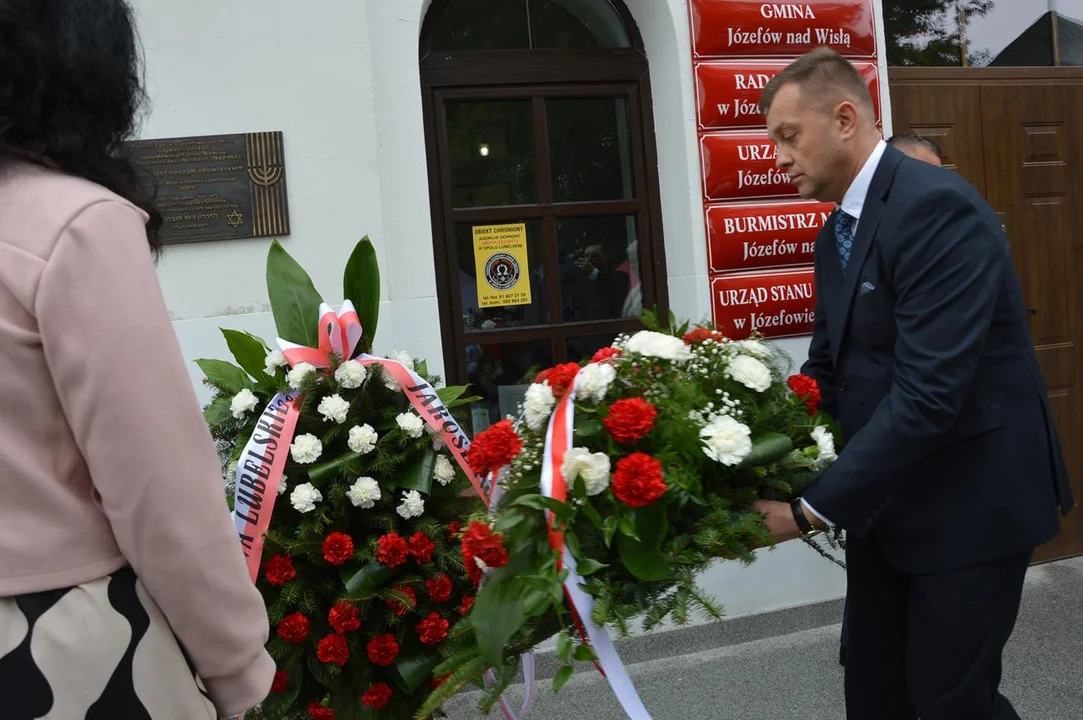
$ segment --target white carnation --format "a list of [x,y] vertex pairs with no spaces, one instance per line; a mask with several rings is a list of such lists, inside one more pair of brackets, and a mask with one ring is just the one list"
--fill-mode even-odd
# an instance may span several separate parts
[[389,359],[396,361],[411,371],[415,370],[415,366],[413,358],[407,353],[403,351],[394,351],[389,357]]
[[645,356],[674,361],[686,361],[691,358],[692,353],[690,348],[679,338],[661,333],[650,331],[641,331],[632,336],[625,345],[625,351]]
[[252,391],[248,389],[243,389],[232,398],[230,407],[232,415],[236,419],[241,419],[248,413],[255,409],[258,404],[258,399]]
[[378,435],[374,428],[368,424],[359,426],[355,426],[350,429],[348,439],[348,446],[350,450],[361,455],[371,452],[375,447],[378,440]]
[[600,494],[609,486],[610,472],[610,458],[604,453],[591,453],[588,449],[581,447],[574,447],[566,452],[564,458],[561,470],[566,482],[571,486],[577,477],[582,477],[588,495],[592,496]]
[[445,456],[441,455],[437,457],[434,469],[434,477],[441,485],[445,486],[449,484],[455,479],[456,473],[455,468]]
[[280,482],[277,494],[280,496],[286,492],[288,488],[287,480],[287,476],[283,475]]
[[370,477],[362,477],[355,481],[346,494],[351,503],[356,507],[363,509],[371,509],[382,496],[380,488],[376,480]]
[[738,345],[741,352],[761,360],[770,360],[773,356],[772,350],[765,344],[756,340],[743,340]]
[[333,422],[340,424],[345,423],[350,406],[350,403],[337,394],[324,397],[316,410],[329,422]]
[[818,426],[812,429],[811,435],[812,439],[817,443],[818,452],[817,465],[824,468],[834,462],[838,458],[834,440],[832,433],[822,426]]
[[552,389],[548,384],[534,383],[526,391],[523,405],[526,423],[531,430],[539,430],[547,421],[552,412],[555,405],[555,399]]
[[407,433],[412,438],[420,438],[423,432],[424,422],[416,413],[406,412],[396,416],[396,421],[400,429]]
[[265,358],[265,370],[267,374],[274,375],[278,369],[287,366],[287,361],[283,353],[279,350],[273,350],[268,352]]
[[419,492],[414,489],[408,492],[404,492],[402,501],[397,508],[398,514],[405,519],[409,519],[421,516],[425,509],[424,501]]
[[357,389],[362,385],[368,375],[366,367],[361,363],[355,360],[348,360],[339,366],[335,373],[335,380],[345,389]]
[[577,374],[575,386],[578,399],[599,402],[603,400],[616,375],[616,370],[610,363],[601,364],[595,363],[586,366]]
[[322,453],[322,443],[318,438],[311,434],[304,434],[295,438],[290,450],[294,461],[300,464],[310,464],[316,461]]
[[747,355],[739,355],[732,359],[726,368],[725,373],[734,380],[757,392],[763,392],[771,386],[772,380],[771,373],[767,366],[759,360]]
[[305,483],[295,487],[291,494],[290,499],[292,505],[298,512],[305,513],[309,512],[315,509],[315,504],[323,499],[321,492],[309,483]]
[[713,460],[727,466],[739,465],[752,450],[751,433],[748,427],[729,416],[724,415],[713,418],[700,432],[704,454]]
[[308,363],[302,362],[293,367],[287,374],[287,380],[291,389],[299,390],[309,375],[315,373],[317,369],[312,365]]

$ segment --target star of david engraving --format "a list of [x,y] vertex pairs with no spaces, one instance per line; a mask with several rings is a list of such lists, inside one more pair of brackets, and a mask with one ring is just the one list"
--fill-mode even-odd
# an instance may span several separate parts
[[237,228],[244,224],[244,216],[238,211],[233,211],[228,217],[228,224],[232,227]]

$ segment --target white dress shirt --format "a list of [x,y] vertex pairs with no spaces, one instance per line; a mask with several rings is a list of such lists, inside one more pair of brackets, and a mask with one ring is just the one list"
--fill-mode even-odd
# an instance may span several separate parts
[[[853,229],[855,237],[865,201],[876,170],[887,146],[886,141],[880,140],[874,148],[847,190],[840,205],[841,210],[855,219]],[[803,506],[827,525],[832,525],[830,521],[812,507],[803,497],[802,500]]]

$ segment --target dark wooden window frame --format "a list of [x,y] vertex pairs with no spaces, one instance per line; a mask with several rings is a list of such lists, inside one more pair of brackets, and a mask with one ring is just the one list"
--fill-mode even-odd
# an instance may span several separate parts
[[[557,267],[556,220],[565,217],[634,215],[636,219],[644,308],[655,308],[662,317],[668,317],[668,296],[649,68],[638,29],[623,3],[614,2],[632,39],[632,48],[598,49],[513,50],[456,52],[430,50],[434,29],[449,0],[434,0],[421,31],[421,79],[435,262],[446,375],[450,383],[467,382],[464,352],[466,345],[551,340],[555,362],[565,361],[567,339],[606,333],[632,332],[642,327],[638,319],[628,318],[586,322],[561,322],[562,311],[559,273],[546,273],[549,324],[506,329],[462,331],[462,301],[455,273],[457,266],[455,226],[462,223],[540,220],[545,265]],[[536,204],[454,209],[450,206],[450,170],[445,161],[448,156],[444,101],[468,99],[488,100],[533,99],[535,158],[539,197]],[[634,200],[554,203],[551,196],[551,172],[545,98],[584,97],[627,97],[629,112],[634,191]]]

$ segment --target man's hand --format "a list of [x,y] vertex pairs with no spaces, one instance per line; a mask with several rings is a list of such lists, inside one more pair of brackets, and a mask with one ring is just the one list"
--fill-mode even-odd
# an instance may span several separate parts
[[[777,543],[788,541],[803,536],[794,518],[790,504],[776,501],[759,500],[753,504],[753,508],[763,515],[767,526]],[[803,508],[805,515],[814,527],[818,527],[823,524],[819,519],[809,513],[807,509]]]

